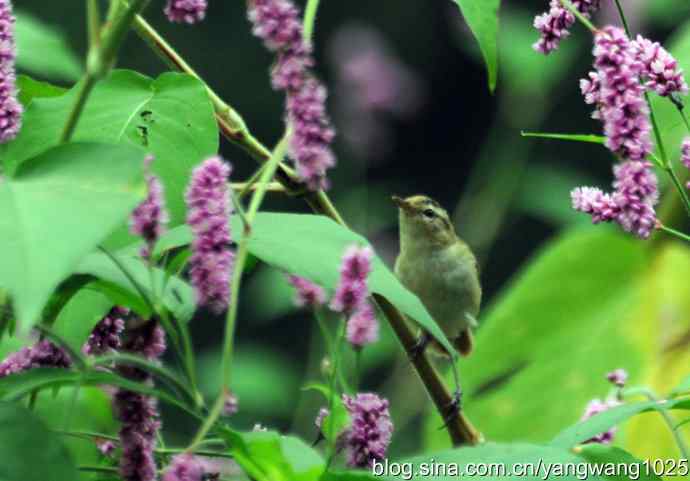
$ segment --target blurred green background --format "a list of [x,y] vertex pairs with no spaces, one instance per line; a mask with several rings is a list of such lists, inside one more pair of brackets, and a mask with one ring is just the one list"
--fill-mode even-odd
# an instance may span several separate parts
[[[475,357],[461,364],[470,416],[490,440],[548,440],[562,428],[577,421],[588,399],[606,396],[605,372],[622,366],[631,371],[634,383],[652,384],[664,394],[690,371],[687,343],[667,349],[689,329],[690,293],[686,287],[690,256],[684,246],[634,240],[610,227],[589,228],[587,218],[570,210],[569,190],[578,185],[609,186],[612,157],[602,146],[522,138],[520,130],[600,134],[600,128],[580,96],[578,83],[591,66],[589,34],[578,25],[559,51],[546,58],[530,49],[537,36],[531,20],[546,8],[546,0],[504,2],[501,12],[499,83],[495,95],[489,94],[479,52],[456,6],[451,1],[395,0],[335,2],[323,0],[315,35],[317,71],[330,87],[330,111],[340,135],[335,143],[339,166],[331,173],[333,200],[354,229],[367,236],[390,265],[397,252],[397,217],[389,195],[425,193],[436,198],[451,211],[459,232],[479,254],[486,302]],[[301,391],[302,384],[319,378],[323,347],[312,315],[293,309],[290,290],[281,274],[259,264],[251,271],[241,303],[235,382],[241,408],[235,424],[248,430],[256,423],[315,438],[313,419],[322,402],[317,393]],[[242,114],[255,136],[271,146],[283,132],[282,95],[271,90],[267,73],[272,57],[251,34],[243,2],[210,1],[208,20],[196,27],[172,25],[162,16],[162,1],[153,1],[146,16],[219,94]],[[84,4],[78,1],[17,0],[20,15],[20,66],[24,73],[67,87],[78,77],[85,50]],[[385,324],[380,344],[364,351],[365,387],[390,397],[396,426],[392,456],[411,454],[425,445],[449,445],[422,387]],[[656,40],[689,45],[690,4],[685,0],[624,1],[634,29]],[[203,386],[210,395],[216,388],[222,320],[203,312],[191,323]],[[652,414],[637,418],[620,439],[640,457],[674,455],[669,434]],[[130,36],[117,64],[155,77],[166,68],[135,35]],[[353,86],[351,66],[359,53],[382,53],[393,73]],[[165,409],[165,434],[172,442],[182,443],[195,427],[183,414]],[[234,181],[250,176],[256,164],[237,148],[223,141],[222,153],[234,166]],[[390,94],[385,106],[361,108],[354,97],[382,82],[384,93]],[[307,211],[300,200],[269,196],[268,210]],[[611,3],[606,0],[596,22],[617,22]],[[59,38],[74,55],[46,55]],[[677,131],[678,119],[670,111],[661,116]],[[94,393],[86,405],[108,406]],[[680,62],[690,69],[690,47]],[[101,412],[94,408],[99,423],[108,425]]]

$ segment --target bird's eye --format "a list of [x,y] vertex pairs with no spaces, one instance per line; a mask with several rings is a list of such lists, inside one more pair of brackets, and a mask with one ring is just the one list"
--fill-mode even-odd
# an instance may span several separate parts
[[422,213],[425,217],[430,219],[435,217],[436,214],[435,213],[432,209],[427,209],[422,212]]

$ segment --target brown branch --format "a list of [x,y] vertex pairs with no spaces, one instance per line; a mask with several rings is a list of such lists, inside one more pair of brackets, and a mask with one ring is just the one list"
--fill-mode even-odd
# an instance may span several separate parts
[[[250,134],[239,114],[222,100],[212,89],[205,84],[214,107],[220,131],[227,139],[241,148],[261,164],[270,158],[270,151]],[[329,217],[341,225],[348,227],[324,191],[309,191],[300,181],[292,168],[281,162],[276,173],[276,178],[290,195],[303,197],[314,212]],[[189,74],[203,81],[186,62],[142,17],[137,17],[134,24],[136,31],[140,36],[168,66],[175,70]],[[439,412],[444,416],[452,402],[453,398],[440,376],[426,355],[410,356],[419,376]],[[383,296],[375,294],[374,299],[386,316],[397,337],[408,355],[412,352],[416,343],[415,333],[408,325],[402,313],[398,310]],[[474,445],[481,441],[481,436],[461,411],[455,418],[450,420],[446,426],[454,446],[467,444]]]

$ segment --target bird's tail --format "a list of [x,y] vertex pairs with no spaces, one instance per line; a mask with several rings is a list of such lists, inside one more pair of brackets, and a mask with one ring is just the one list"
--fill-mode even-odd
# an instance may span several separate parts
[[453,341],[453,344],[461,355],[466,357],[470,355],[473,351],[474,341],[472,332],[470,327],[466,327]]

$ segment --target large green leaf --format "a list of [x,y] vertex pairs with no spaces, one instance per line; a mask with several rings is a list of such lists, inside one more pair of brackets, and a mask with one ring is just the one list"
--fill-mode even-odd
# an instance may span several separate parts
[[[183,194],[192,168],[204,158],[218,151],[218,131],[212,106],[202,83],[191,76],[175,73],[167,73],[154,80],[131,71],[114,71],[108,78],[98,83],[90,96],[73,137],[74,141],[92,141],[138,145],[156,156],[153,169],[161,178],[164,184],[167,204],[171,214],[171,226],[183,221],[185,214]],[[6,146],[4,155],[0,155],[9,173],[24,161],[57,144],[60,134],[80,88],[78,84],[65,95],[52,98],[34,98],[26,110],[24,117],[24,127],[17,138]],[[119,246],[131,242],[124,224],[109,246]]]
[[222,433],[230,447],[230,451],[236,461],[244,470],[247,474],[257,481],[318,481],[325,468],[325,463],[318,453],[298,438],[287,436],[283,436],[274,431],[242,432],[226,430]]
[[600,444],[590,444],[578,449],[578,455],[582,457],[592,464],[601,469],[604,474],[609,474],[605,477],[611,481],[617,480],[622,481],[626,480],[645,481],[662,481],[661,477],[655,474],[653,469],[647,469],[640,460],[636,458],[629,453],[619,448]]
[[0,481],[26,481],[30,480],[53,481],[74,480],[78,478],[78,473],[75,465],[60,438],[52,432],[27,409],[17,404],[11,403],[0,403],[0,466]]
[[56,28],[47,24],[23,11],[17,11],[16,35],[18,52],[17,65],[20,69],[25,69],[44,77],[53,77],[66,80],[77,80],[82,72],[81,62],[69,46],[63,33]]
[[[565,426],[572,425],[580,418],[588,401],[605,395],[608,388],[605,378],[607,371],[625,366],[634,381],[640,375],[645,358],[640,344],[645,342],[645,329],[628,324],[630,311],[640,293],[635,279],[645,266],[644,244],[605,225],[572,230],[547,245],[508,286],[485,316],[477,336],[475,353],[459,364],[465,395],[465,411],[488,439],[499,441],[519,440],[545,442],[552,438]],[[431,445],[442,446],[447,442],[437,430],[439,419],[431,419],[428,425]]]
[[495,90],[498,64],[498,55],[497,51],[499,19],[498,18],[498,12],[500,5],[500,0],[454,0],[458,5],[467,23],[478,42],[487,67],[489,87],[491,91]]
[[[253,224],[249,249],[251,253],[263,261],[286,272],[306,278],[333,291],[339,280],[339,268],[340,260],[346,248],[352,244],[369,245],[366,239],[324,216],[265,212],[258,214]],[[369,279],[370,291],[384,296],[403,312],[419,323],[444,345],[449,352],[454,351],[444,334],[428,313],[419,299],[402,285],[379,257],[375,256],[373,262],[373,270]],[[185,225],[170,232],[161,240],[159,249],[172,248],[190,243],[191,237],[190,231]],[[235,235],[241,237],[243,231],[241,221],[235,215],[232,220],[232,227]]]
[[124,221],[135,206],[143,199],[145,190],[142,175],[143,150],[130,146],[120,146],[86,143],[75,143],[57,147],[25,163],[13,176],[0,183],[0,205],[4,206],[0,221],[0,286],[8,288],[13,298],[15,311],[23,329],[30,327],[36,320],[43,306],[58,283],[70,274],[82,258],[90,252]]

